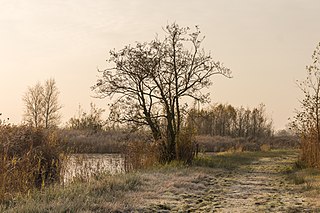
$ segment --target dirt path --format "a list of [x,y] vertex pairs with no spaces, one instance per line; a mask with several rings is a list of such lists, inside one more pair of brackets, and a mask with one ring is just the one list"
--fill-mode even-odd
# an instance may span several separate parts
[[299,192],[298,186],[290,183],[286,180],[283,171],[296,160],[296,154],[287,154],[289,155],[274,157],[265,157],[233,170],[214,169],[208,170],[199,169],[194,171],[184,170],[173,174],[169,172],[166,174],[150,174],[145,176],[148,185],[142,194],[137,195],[144,198],[138,202],[143,206],[137,209],[140,212],[318,212],[312,203]]

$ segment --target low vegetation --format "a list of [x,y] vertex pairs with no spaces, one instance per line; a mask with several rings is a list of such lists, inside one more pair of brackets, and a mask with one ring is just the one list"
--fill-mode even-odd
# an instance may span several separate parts
[[[185,210],[195,211],[200,209],[204,210],[211,206],[218,209],[232,207],[232,202],[223,204],[223,199],[231,199],[228,195],[228,191],[220,191],[228,189],[230,183],[244,177],[238,176],[244,172],[254,172],[250,165],[257,166],[265,172],[270,172],[271,167],[267,167],[256,162],[265,162],[265,159],[283,159],[271,168],[277,169],[276,180],[270,179],[281,187],[288,185],[294,192],[294,196],[287,195],[283,194],[282,196],[290,196],[282,198],[286,203],[282,203],[282,207],[286,206],[287,210],[294,207],[299,210],[301,204],[290,203],[291,201],[298,202],[296,198],[301,193],[312,198],[317,196],[315,192],[319,193],[315,180],[320,174],[318,170],[300,169],[294,165],[292,160],[298,155],[297,151],[291,150],[276,150],[278,151],[258,152],[228,153],[223,153],[216,155],[199,154],[192,166],[188,166],[178,161],[174,161],[169,164],[153,166],[146,169],[134,172],[112,176],[107,175],[97,176],[89,182],[77,182],[63,187],[59,185],[52,186],[39,191],[33,191],[27,196],[18,196],[14,201],[0,205],[0,211],[7,212],[121,212],[139,211],[146,212],[168,210],[166,211]],[[284,185],[279,182],[278,176],[286,179],[288,182]],[[251,190],[260,190],[255,187],[263,187],[266,182],[262,182],[261,186],[255,185]],[[271,206],[266,205],[265,210],[272,210],[274,204],[270,203]],[[303,182],[292,176],[302,176]],[[284,163],[287,158],[289,158],[288,164],[282,164]],[[257,208],[259,204],[254,204],[252,208]],[[242,195],[238,195],[238,199],[242,199]],[[262,174],[260,170],[257,174]],[[188,200],[189,204],[184,202]],[[241,205],[237,208],[243,208]],[[307,191],[307,187],[311,187]],[[276,190],[283,190],[287,188],[281,189]]]
[[130,208],[132,197],[128,196],[129,192],[137,190],[141,185],[141,179],[139,176],[132,174],[125,174],[127,175],[104,176],[91,181],[88,183],[83,183],[79,182],[63,187],[60,185],[55,185],[47,188],[41,191],[36,191],[32,192],[27,196],[19,196],[13,201],[4,205],[0,205],[0,212],[28,212],[32,213],[41,212],[83,212],[87,211],[92,212],[107,212]]
[[319,194],[320,190],[320,170],[315,168],[307,167],[307,165],[302,161],[297,161],[293,166],[288,168],[285,172],[287,176],[287,180],[294,184],[304,186],[301,188],[305,191],[308,191],[308,194]]
[[[22,194],[27,193],[35,188],[42,188],[52,183],[59,182],[61,161],[63,160],[64,153],[121,153],[125,155],[125,159],[126,171],[146,168],[161,163],[162,141],[152,142],[152,137],[146,133],[142,132],[138,133],[131,133],[119,130],[102,130],[95,132],[88,130],[74,130],[70,129],[60,130],[47,130],[24,126],[0,125],[0,134],[1,170],[4,171],[0,174],[1,180],[1,200],[14,197],[18,194]],[[241,138],[237,138],[201,136],[193,137],[192,131],[186,129],[182,132],[177,144],[177,156],[180,161],[190,165],[194,156],[201,152],[220,152],[227,151],[231,152],[250,151],[260,151],[265,144],[261,144]],[[267,145],[266,151],[270,149]]]
[[15,199],[16,195],[28,193],[34,189],[40,189],[50,184],[59,182],[61,165],[63,158],[63,150],[60,148],[62,143],[54,132],[50,132],[42,129],[33,128],[33,127],[22,126],[0,125],[0,195],[0,201]]
[[124,151],[126,145],[130,142],[134,142],[143,141],[147,142],[151,140],[148,135],[141,133],[131,133],[127,131],[117,130],[110,130],[93,132],[89,129],[83,130],[75,130],[66,129],[62,130],[59,130],[59,138],[65,141],[65,150],[72,153],[120,153]]

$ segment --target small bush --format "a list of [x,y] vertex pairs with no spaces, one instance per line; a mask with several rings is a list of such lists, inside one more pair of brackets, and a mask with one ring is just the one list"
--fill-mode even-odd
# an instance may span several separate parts
[[264,152],[270,151],[271,149],[271,148],[270,144],[263,144],[260,146],[260,150]]
[[131,142],[126,145],[124,153],[125,159],[125,167],[126,171],[134,170],[139,169],[146,168],[154,165],[159,162],[160,156],[160,147],[158,142],[144,142],[140,141],[136,142]]
[[177,159],[178,160],[183,162],[187,164],[191,164],[194,157],[197,154],[198,150],[197,151],[198,148],[194,138],[194,134],[191,128],[186,128],[182,130],[177,141],[176,147]]
[[287,179],[291,182],[296,185],[304,184],[306,181],[304,177],[296,174],[297,173],[292,173],[288,175]]

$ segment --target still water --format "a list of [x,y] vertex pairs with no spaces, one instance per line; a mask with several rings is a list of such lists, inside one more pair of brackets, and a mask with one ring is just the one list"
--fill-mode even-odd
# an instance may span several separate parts
[[91,177],[104,173],[113,174],[121,173],[125,172],[125,161],[122,155],[118,154],[75,154],[68,156],[62,170],[62,183],[67,184],[78,178],[84,180],[90,180]]

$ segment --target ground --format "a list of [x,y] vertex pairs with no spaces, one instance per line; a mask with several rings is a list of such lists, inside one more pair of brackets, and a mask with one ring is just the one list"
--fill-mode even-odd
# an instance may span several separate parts
[[147,183],[142,194],[138,192],[142,206],[136,210],[140,212],[241,212],[320,212],[320,208],[316,206],[316,200],[306,197],[301,185],[297,185],[291,182],[288,178],[288,172],[297,159],[297,153],[293,152],[282,152],[281,154],[262,157],[258,157],[257,160],[245,162],[241,165],[227,169],[216,168],[208,169],[200,168],[192,170],[185,169],[172,173],[153,173],[143,174]]

